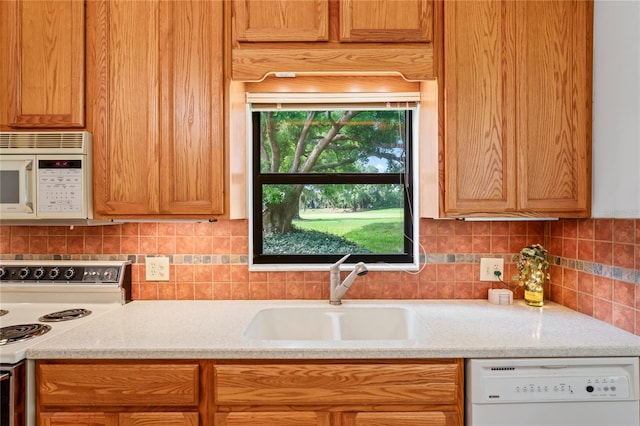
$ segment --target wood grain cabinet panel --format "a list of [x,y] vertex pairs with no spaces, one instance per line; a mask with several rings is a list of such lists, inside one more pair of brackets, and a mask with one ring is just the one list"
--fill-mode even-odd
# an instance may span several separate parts
[[64,412],[59,412],[55,413],[41,413],[39,417],[41,426],[198,426],[198,413],[173,413],[169,412],[141,413],[86,413]]
[[518,119],[516,134],[518,162],[518,198],[519,208],[526,211],[535,211],[553,215],[557,213],[568,212],[571,216],[586,217],[590,216],[591,200],[591,167],[593,8],[593,1],[574,0],[570,1],[539,1],[515,2],[516,24],[516,115]]
[[503,212],[516,210],[515,112],[514,35],[513,21],[508,18],[513,5],[503,1],[456,1],[445,4],[445,61],[446,121],[445,125],[446,207],[448,212]]
[[200,377],[207,368],[196,362],[77,361],[38,361],[36,368],[36,395],[39,425],[46,426],[199,426],[201,418],[206,418],[206,404],[200,388]]
[[216,402],[221,405],[256,405],[309,404],[343,404],[347,401],[351,404],[416,404],[439,403],[454,404],[457,398],[458,382],[457,364],[436,364],[432,365],[416,364],[341,364],[297,365],[277,364],[256,366],[246,365],[219,365],[215,366],[216,386]]
[[0,101],[0,125],[4,127],[29,128],[83,128],[85,123],[84,99],[85,81],[85,2],[72,0],[38,1],[8,0],[0,2],[0,49],[4,54],[5,62],[0,68]]
[[94,363],[74,364],[40,364],[38,368],[38,400],[41,405],[68,406],[197,406],[199,402],[199,366],[195,364],[138,364],[108,364]]
[[148,1],[101,0],[87,3],[89,57],[87,61],[88,71],[92,77],[88,85],[88,125],[94,133],[94,208],[97,217],[209,217],[224,213],[224,157],[222,49],[222,3],[195,0],[178,2]]
[[44,426],[119,426],[118,421],[118,415],[113,413],[91,412],[80,413],[74,412],[57,412],[53,413],[45,412],[39,414],[39,425]]
[[365,412],[344,414],[342,419],[341,426],[452,426],[462,424],[454,413],[440,412]]
[[240,81],[261,81],[267,76],[277,72],[341,74],[399,73],[411,81],[435,78],[433,54],[434,12],[434,0],[278,0],[274,1],[252,0],[232,0],[226,3],[226,18],[231,30],[228,46],[231,50],[231,78]]
[[272,426],[331,426],[330,415],[328,412],[312,412],[298,411],[290,412],[283,411],[281,412],[248,412],[216,413],[214,416],[214,426],[263,426],[267,425]]
[[235,11],[234,20],[236,27],[237,40],[241,42],[323,41],[328,41],[329,23],[329,4],[327,0],[274,0],[270,1],[242,0],[234,0]]
[[377,0],[341,0],[340,5],[340,42],[380,42],[384,43],[401,42],[429,42],[433,40],[433,2],[428,0],[403,0],[399,1]]
[[159,413],[141,412],[136,413],[122,413],[118,415],[119,422],[119,426],[199,426],[199,418],[198,413],[163,412]]
[[590,215],[591,171],[591,73],[593,14],[593,2],[589,1],[456,1],[444,2],[444,78],[445,214],[450,217],[487,216],[527,216],[586,217]]
[[462,360],[434,360],[421,362],[340,362],[290,363],[284,362],[255,364],[251,363],[216,362],[214,366],[214,398],[216,410],[214,417],[216,426],[256,426],[265,424],[279,426],[297,425],[324,426],[461,426],[463,422],[463,375]]

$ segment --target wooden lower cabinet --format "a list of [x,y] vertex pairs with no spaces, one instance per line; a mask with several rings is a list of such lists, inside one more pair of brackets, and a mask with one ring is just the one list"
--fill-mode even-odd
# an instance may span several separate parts
[[461,426],[463,422],[463,360],[442,360],[323,362],[220,362],[214,364],[214,426],[256,426],[261,425],[284,426],[294,425],[329,426]]
[[198,413],[165,412],[157,413],[147,413],[143,412],[131,413],[79,413],[69,412],[45,413],[40,414],[40,426],[147,426],[151,425],[156,426],[198,426]]
[[188,360],[154,361],[126,360],[38,361],[36,369],[38,426],[348,426],[463,426],[464,377],[462,359],[440,359],[436,360],[280,361],[243,360],[239,361]]
[[369,412],[339,413],[304,411],[284,411],[280,412],[249,412],[215,413],[214,418],[214,426],[333,426],[337,425],[344,426],[450,426],[462,424],[457,414],[448,412]]
[[199,426],[202,412],[207,410],[208,402],[200,388],[200,377],[207,368],[204,362],[192,361],[164,362],[136,361],[38,361],[36,370],[38,426]]

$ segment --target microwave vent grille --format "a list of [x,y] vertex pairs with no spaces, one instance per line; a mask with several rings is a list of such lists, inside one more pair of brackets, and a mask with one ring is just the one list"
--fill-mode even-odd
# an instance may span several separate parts
[[22,152],[31,151],[35,153],[46,152],[55,152],[59,150],[64,150],[67,152],[73,152],[84,153],[89,149],[90,133],[84,132],[0,132],[0,149],[5,150],[18,150]]

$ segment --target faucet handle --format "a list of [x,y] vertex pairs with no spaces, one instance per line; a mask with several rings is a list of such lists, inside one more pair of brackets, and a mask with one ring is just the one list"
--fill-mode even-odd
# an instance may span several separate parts
[[350,254],[347,254],[331,266],[330,270],[332,271],[336,271],[339,270],[340,265],[346,261],[350,256]]

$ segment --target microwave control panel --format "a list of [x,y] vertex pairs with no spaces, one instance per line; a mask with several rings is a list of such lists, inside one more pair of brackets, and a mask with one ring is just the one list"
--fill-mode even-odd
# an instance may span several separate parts
[[38,188],[37,192],[38,196],[38,213],[83,213],[84,204],[83,197],[84,190],[83,185],[83,164],[81,159],[48,159],[46,160],[38,160],[38,180],[37,184]]

